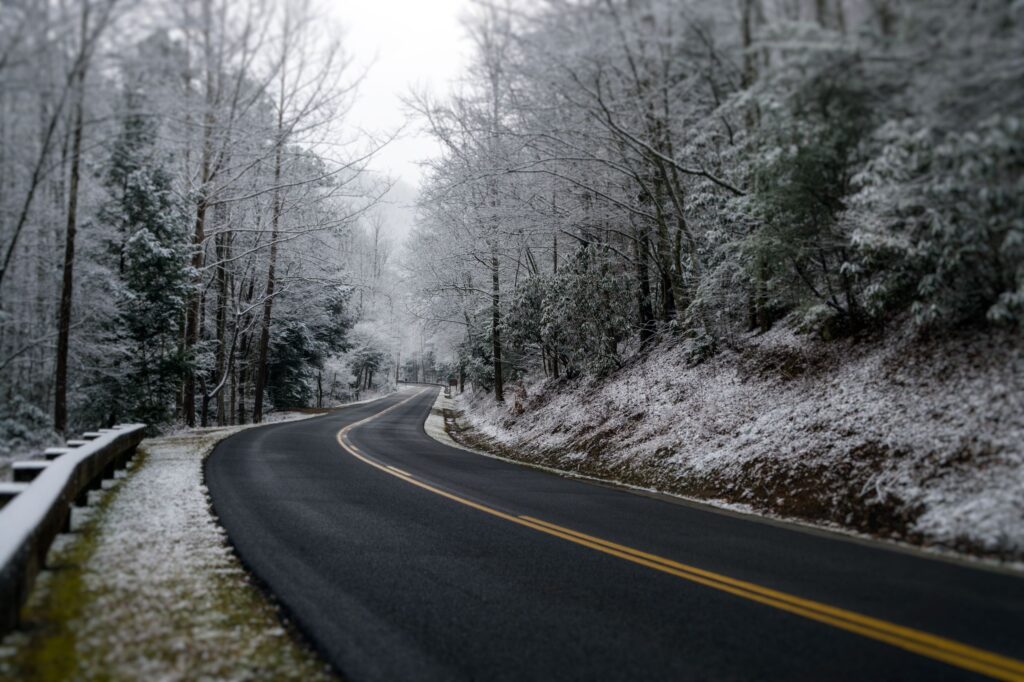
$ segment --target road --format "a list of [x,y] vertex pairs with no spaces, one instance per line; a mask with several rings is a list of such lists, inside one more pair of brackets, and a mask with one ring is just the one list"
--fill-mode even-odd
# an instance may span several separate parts
[[563,477],[446,446],[423,433],[437,389],[416,389],[312,419],[245,430],[223,441],[207,461],[206,478],[216,512],[246,565],[271,590],[322,654],[348,680],[899,680],[1024,679],[1024,579],[882,546]]

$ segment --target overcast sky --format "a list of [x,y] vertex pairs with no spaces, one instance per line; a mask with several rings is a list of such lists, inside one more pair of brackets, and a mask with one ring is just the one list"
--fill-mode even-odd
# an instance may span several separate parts
[[[468,4],[467,0],[328,0],[327,5],[346,29],[347,48],[360,64],[373,63],[349,121],[368,130],[397,130],[407,121],[400,100],[413,87],[427,86],[434,93],[443,94],[451,81],[457,77],[465,61],[468,45],[459,21]],[[431,139],[419,130],[419,124],[411,124],[401,138],[380,153],[376,166],[416,187],[422,174],[415,161],[435,154],[438,149]]]

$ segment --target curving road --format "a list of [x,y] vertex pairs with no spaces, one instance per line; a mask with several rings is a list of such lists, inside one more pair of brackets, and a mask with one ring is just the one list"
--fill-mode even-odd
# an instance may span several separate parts
[[325,657],[347,680],[368,680],[952,680],[993,678],[1024,681],[1024,581],[1019,576],[923,557],[918,554],[712,510],[705,507],[562,477],[442,445],[422,431],[437,389],[417,389],[313,419],[246,430],[223,441],[206,463],[206,478],[216,512],[245,563],[267,585]]

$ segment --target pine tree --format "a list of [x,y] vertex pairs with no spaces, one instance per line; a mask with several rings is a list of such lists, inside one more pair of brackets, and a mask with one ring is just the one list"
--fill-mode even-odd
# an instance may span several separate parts
[[181,313],[188,293],[189,277],[186,228],[182,213],[172,193],[171,177],[152,142],[154,137],[153,122],[142,115],[142,96],[127,90],[121,132],[114,145],[105,182],[112,198],[100,216],[115,229],[115,240],[108,246],[119,282],[116,319],[110,324],[108,349],[121,360],[110,364],[117,371],[103,380],[93,410],[102,410],[101,417],[107,421],[141,421],[155,428],[172,420],[175,391],[187,366],[187,360],[179,348]]

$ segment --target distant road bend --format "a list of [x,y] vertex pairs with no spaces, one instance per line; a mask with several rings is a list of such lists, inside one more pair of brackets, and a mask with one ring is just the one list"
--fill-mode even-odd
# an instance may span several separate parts
[[898,680],[1024,679],[1024,581],[1017,575],[960,564],[559,476],[446,446],[427,436],[422,428],[438,389],[417,387],[370,403],[355,405],[322,417],[245,430],[221,442],[207,463],[206,477],[216,511],[245,563],[274,593],[326,658],[350,680]]

